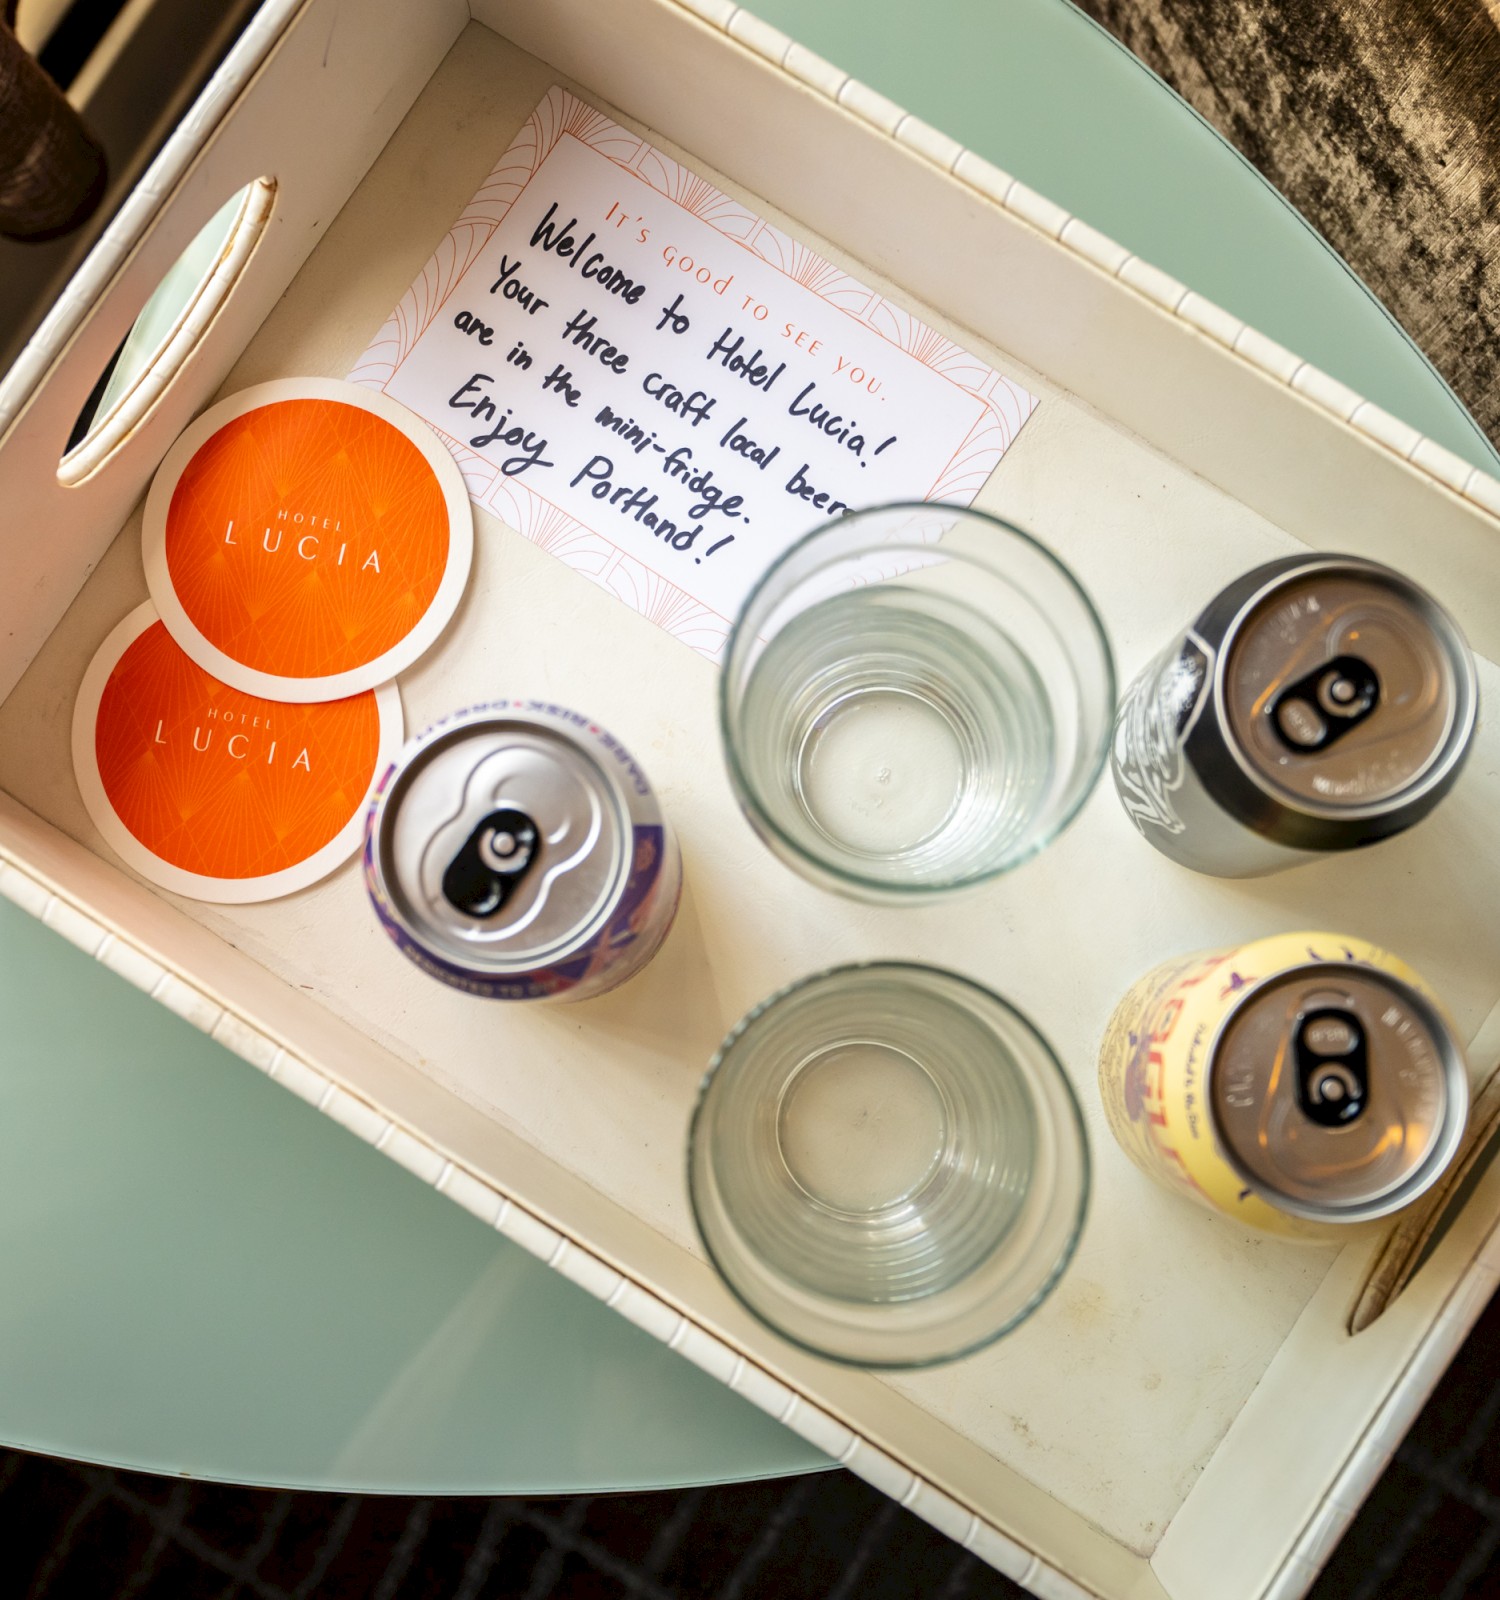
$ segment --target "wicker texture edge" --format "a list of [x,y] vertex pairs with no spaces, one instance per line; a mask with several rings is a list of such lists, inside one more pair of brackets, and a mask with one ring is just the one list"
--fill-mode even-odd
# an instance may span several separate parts
[[1500,1230],[1493,1230],[1453,1290],[1402,1374],[1302,1529],[1278,1575],[1265,1591],[1262,1600],[1299,1600],[1307,1593],[1466,1338],[1500,1283]]
[[1264,375],[1289,388],[1475,506],[1500,518],[1500,480],[1467,462],[1157,268],[1144,261],[1027,186],[811,52],[731,0],[671,0],[677,5],[902,145],[945,174],[955,178],[1216,343]]
[[[0,853],[0,894],[500,1232],[1043,1600],[1089,1600],[1092,1593],[768,1373],[646,1288],[358,1096],[57,893],[17,860]],[[1484,511],[1500,518],[1500,481],[1438,445],[1005,173],[728,0],[672,0],[681,7],[1103,271],[1275,381],[1282,383]],[[128,255],[204,141],[300,9],[304,0],[268,0],[100,239],[0,386],[0,433],[4,432]],[[1307,1590],[1500,1281],[1499,1228],[1461,1279],[1394,1389],[1306,1524],[1261,1600],[1298,1600]]]
[[[861,83],[730,0],[672,0],[678,5],[899,143],[941,171],[962,182],[1216,343],[1272,380],[1281,383],[1482,510],[1500,518],[1500,481],[1433,441],[1004,172]],[[1500,1283],[1500,1231],[1497,1227],[1459,1282],[1405,1371],[1308,1520],[1261,1600],[1302,1600]],[[1019,1580],[1038,1595],[1052,1595],[1052,1570],[1027,1574]]]
[[1088,1591],[744,1356],[673,1306],[531,1211],[524,1203],[443,1154],[413,1128],[402,1125],[101,922],[39,878],[13,856],[0,851],[0,894],[160,1003],[603,1302],[1001,1572],[1048,1600],[1091,1600]]
[[[401,1124],[268,1035],[55,890],[11,854],[0,850],[0,894],[104,965],[641,1328],[1042,1600],[1095,1600],[1094,1594],[744,1356],[658,1296],[534,1213],[524,1203],[452,1160],[411,1127]],[[1500,1283],[1500,1231],[1496,1227],[1459,1281],[1381,1408],[1306,1522],[1261,1600],[1302,1600]]]
[[92,308],[104,298],[109,285],[210,136],[291,23],[306,0],[265,0],[185,116],[145,171],[6,374],[0,375],[0,437],[5,433]]
[[[395,1120],[126,939],[48,885],[14,857],[0,850],[0,894],[163,1005],[656,1338],[1042,1600],[1093,1600],[1088,1590],[744,1356],[664,1300],[531,1211],[524,1203],[444,1155],[416,1130]],[[1408,1366],[1306,1522],[1261,1600],[1302,1600],[1500,1282],[1500,1230],[1495,1229],[1456,1286]]]

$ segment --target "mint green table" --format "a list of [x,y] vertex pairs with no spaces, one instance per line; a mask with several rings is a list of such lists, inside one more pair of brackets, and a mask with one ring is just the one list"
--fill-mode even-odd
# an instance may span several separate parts
[[[166,1472],[265,1484],[421,1492],[580,1492],[751,1477],[825,1466],[804,1443],[6,903],[0,906],[0,1443]],[[761,15],[1457,452],[1492,468],[1496,456],[1430,367],[1344,266],[1218,137],[1065,0],[759,0]]]

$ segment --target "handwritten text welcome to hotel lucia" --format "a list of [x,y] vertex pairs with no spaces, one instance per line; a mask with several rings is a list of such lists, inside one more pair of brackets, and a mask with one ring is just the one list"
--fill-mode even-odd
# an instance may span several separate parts
[[[475,498],[562,556],[639,605],[643,584],[682,598],[657,618],[712,656],[754,579],[801,533],[849,509],[899,499],[971,500],[1036,402],[1017,387],[635,137],[555,88],[495,171],[499,177],[546,148],[486,241],[452,282],[454,243],[486,197],[481,193],[353,376],[375,382],[450,438]],[[392,350],[426,296],[429,316],[407,348]],[[611,573],[615,551],[641,577],[625,585]],[[577,525],[582,538],[557,537],[558,512]]]

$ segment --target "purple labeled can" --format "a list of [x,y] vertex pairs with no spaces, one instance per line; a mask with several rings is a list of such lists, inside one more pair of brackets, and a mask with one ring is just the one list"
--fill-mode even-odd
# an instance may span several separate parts
[[645,774],[623,746],[596,723],[566,708],[537,701],[508,700],[456,713],[407,744],[381,782],[366,823],[365,878],[377,915],[399,949],[431,976],[474,995],[507,1000],[585,999],[612,989],[644,967],[663,942],[677,909],[682,878],[679,850]]

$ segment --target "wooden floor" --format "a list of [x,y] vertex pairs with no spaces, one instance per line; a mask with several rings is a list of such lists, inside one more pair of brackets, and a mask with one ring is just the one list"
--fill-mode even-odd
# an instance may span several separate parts
[[1076,0],[1210,121],[1290,199],[1387,305],[1454,388],[1491,438],[1500,445],[1500,0]]

